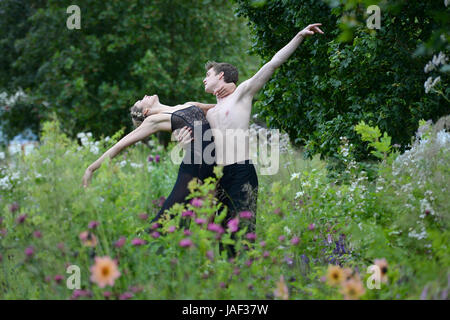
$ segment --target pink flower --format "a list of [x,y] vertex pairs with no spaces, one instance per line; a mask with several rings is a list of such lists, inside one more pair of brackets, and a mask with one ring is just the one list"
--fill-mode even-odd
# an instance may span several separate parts
[[10,212],[12,213],[16,212],[19,208],[19,204],[16,202],[15,202],[11,204],[9,208]]
[[155,231],[151,233],[151,236],[155,239],[159,238],[160,237],[160,233],[156,231]]
[[155,157],[155,162],[158,163],[160,162],[160,157],[161,156],[157,155]]
[[179,243],[180,246],[183,247],[190,247],[194,244],[193,243],[189,238],[184,238],[186,239],[182,239]]
[[16,219],[16,221],[19,225],[20,224],[24,223],[25,219],[26,221],[27,215],[25,214],[21,215]]
[[207,258],[212,261],[213,261],[214,258],[214,254],[213,250],[208,250],[206,254]]
[[253,261],[254,260],[250,259],[246,261],[245,264],[249,267],[252,265]]
[[75,289],[73,293],[71,298],[74,299],[78,299],[79,297],[83,297],[83,296],[87,297],[91,297],[92,296],[92,292],[88,290],[83,290]]
[[196,218],[195,220],[195,224],[196,223],[200,225],[204,224],[206,223],[206,219],[200,218]]
[[252,215],[253,215],[252,212],[248,211],[242,211],[244,212],[240,212],[240,217],[244,219],[251,219]]
[[263,258],[266,258],[270,256],[270,252],[268,251],[264,251],[263,256]]
[[148,214],[144,213],[140,213],[139,216],[140,219],[143,220],[147,220],[148,218]]
[[97,221],[91,221],[90,223],[89,221],[88,228],[91,229],[95,229],[99,224],[99,222]]
[[54,281],[59,284],[60,283],[62,282],[63,278],[63,276],[61,275],[55,275],[54,277]]
[[224,229],[222,228],[223,227],[217,224],[211,223],[209,224],[207,229],[211,231],[213,231],[219,234],[220,234],[224,233]]
[[266,242],[265,241],[261,241],[260,243],[261,247],[265,247],[266,246]]
[[276,208],[274,211],[274,214],[278,215],[279,213],[280,215],[281,209],[280,208]]
[[299,238],[296,236],[291,239],[291,244],[293,245],[297,245],[299,242]]
[[109,291],[105,291],[104,293],[103,291],[103,296],[108,299],[109,298],[111,297],[112,293]]
[[33,235],[35,236],[33,237],[39,238],[43,237],[42,236],[41,232],[39,230],[35,230],[37,231],[34,231]]
[[238,229],[239,222],[239,218],[234,218],[232,219],[227,223],[228,227],[231,232],[236,232]]
[[171,226],[168,228],[168,232],[171,233],[173,233],[176,229],[176,227],[175,226]]
[[132,298],[133,297],[133,293],[130,292],[126,292],[124,293],[119,296],[119,300],[127,300]]
[[192,211],[188,210],[183,212],[182,213],[182,217],[192,217],[194,214]]
[[120,248],[123,247],[124,243],[125,245],[126,239],[124,236],[121,236],[114,244],[114,245],[116,248]]
[[184,232],[183,232],[185,236],[189,236],[193,234],[192,233],[190,230],[184,230]]
[[223,282],[220,282],[219,286],[221,287],[219,288],[225,288],[226,286],[227,285]]
[[247,235],[246,233],[246,238],[249,240],[255,240],[256,238],[256,234],[254,233],[248,233]]
[[159,199],[159,207],[162,207],[166,199],[164,196],[161,196]]
[[135,238],[131,241],[132,245],[136,246],[140,246],[146,244],[146,241],[142,239],[138,238]]
[[34,254],[34,248],[31,246],[30,246],[26,248],[25,251],[25,255],[29,258],[33,256]]
[[315,224],[313,223],[309,225],[308,228],[310,230],[314,230],[315,228]]
[[281,242],[285,240],[285,236],[284,235],[280,235],[282,236],[279,236],[278,240]]
[[151,225],[151,229],[153,229],[154,230],[159,228],[160,226],[161,228],[161,224],[157,223],[155,223]]
[[197,208],[202,206],[203,204],[203,200],[199,198],[193,198],[190,203],[191,203],[192,206],[197,207]]

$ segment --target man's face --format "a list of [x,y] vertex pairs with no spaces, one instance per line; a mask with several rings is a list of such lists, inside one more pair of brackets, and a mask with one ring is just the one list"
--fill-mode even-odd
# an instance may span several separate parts
[[213,94],[220,81],[223,77],[223,72],[216,74],[216,73],[213,68],[211,68],[206,72],[206,76],[203,81],[205,88],[205,92]]

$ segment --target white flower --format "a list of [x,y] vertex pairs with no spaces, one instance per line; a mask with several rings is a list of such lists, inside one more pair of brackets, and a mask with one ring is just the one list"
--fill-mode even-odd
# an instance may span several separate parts
[[291,230],[286,226],[285,225],[284,230],[288,236],[289,235],[291,234]]
[[425,93],[429,93],[432,87],[432,85],[431,87],[433,81],[432,77],[429,77],[424,84],[425,92]]
[[45,164],[47,164],[51,162],[52,161],[48,158],[44,159],[42,163]]
[[127,162],[128,161],[124,160],[119,163],[120,167],[124,167],[127,163]]
[[299,197],[304,195],[304,192],[300,191],[301,192],[297,192],[295,198],[296,199]]
[[106,142],[108,142],[111,138],[108,136],[103,140]]
[[432,71],[433,69],[434,71],[435,66],[432,61],[429,61],[424,68],[424,72],[427,73]]
[[131,163],[130,162],[131,167],[136,168],[142,168],[143,166],[143,164]]
[[290,178],[291,181],[295,179],[298,179],[300,177],[300,173],[293,173],[291,176],[291,180]]
[[77,134],[77,138],[81,139],[81,138],[85,137],[85,133],[81,132]]
[[92,145],[90,149],[90,152],[96,155],[99,153],[99,148],[97,146],[93,145]]
[[90,138],[92,138],[92,133],[90,132],[89,131],[86,135]]

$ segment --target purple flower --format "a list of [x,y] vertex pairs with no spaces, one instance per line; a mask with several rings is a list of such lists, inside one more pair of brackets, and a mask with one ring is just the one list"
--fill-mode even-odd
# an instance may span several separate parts
[[156,155],[155,158],[155,162],[158,163],[160,162],[160,155]]
[[147,242],[144,240],[139,238],[135,238],[131,241],[132,245],[137,246],[143,245]]
[[251,219],[252,215],[253,215],[252,212],[248,211],[242,211],[244,212],[240,212],[240,218],[247,219]]
[[224,233],[224,229],[222,228],[223,227],[217,224],[211,223],[209,224],[207,229],[211,231],[213,231],[219,234],[220,234]]
[[126,240],[127,239],[123,236],[122,235],[119,239],[119,240],[116,241],[114,245],[115,247],[120,248],[125,244]]
[[138,215],[140,219],[145,221],[146,220],[148,219],[148,214],[144,213],[141,213]]
[[175,226],[171,226],[168,228],[168,232],[171,233],[173,233],[176,229],[176,227]]
[[248,233],[247,235],[246,233],[246,238],[249,240],[255,240],[256,238],[256,234],[254,233]]
[[196,218],[195,220],[195,224],[196,223],[200,225],[204,224],[206,223],[206,219],[200,218]]
[[17,223],[20,224],[21,224],[26,220],[27,216],[26,214],[22,214],[24,215],[20,215],[16,220]]
[[151,229],[155,230],[159,228],[160,227],[162,226],[158,223],[155,223],[151,225]]
[[245,264],[249,267],[252,265],[253,261],[254,260],[250,259],[246,261]]
[[314,230],[315,228],[315,224],[313,223],[309,225],[308,228],[310,230]]
[[203,204],[203,200],[199,198],[193,198],[190,203],[191,203],[192,206],[197,207],[197,208],[202,206]]
[[236,218],[231,219],[227,224],[230,231],[232,232],[236,232],[238,230],[239,222],[239,218],[236,217]]
[[207,258],[212,261],[213,261],[214,258],[214,254],[213,250],[208,250],[206,254]]
[[279,213],[280,215],[281,209],[280,208],[276,208],[274,211],[274,214],[278,215]]
[[162,207],[166,199],[164,196],[161,196],[159,199],[159,207]]
[[95,229],[99,224],[99,222],[97,221],[91,221],[90,223],[89,221],[88,228],[91,229]]
[[189,238],[184,238],[186,239],[182,239],[179,243],[180,246],[183,247],[190,247],[194,244],[193,243]]
[[332,242],[332,238],[331,234],[328,234],[327,239],[327,241],[330,245]]
[[109,291],[105,291],[104,293],[103,291],[103,296],[108,299],[109,298],[111,297],[112,293]]
[[12,213],[16,212],[19,208],[19,204],[16,202],[15,202],[11,204],[9,208],[10,212]]
[[155,159],[151,156],[149,156],[147,160],[149,162],[153,162],[154,160]]
[[91,291],[87,290],[83,290],[75,289],[72,295],[72,299],[77,299],[84,296],[88,297],[92,296],[92,295]]
[[132,298],[133,297],[133,293],[130,292],[126,292],[124,293],[119,296],[119,300],[127,300]]
[[188,210],[183,212],[182,213],[182,217],[193,217],[194,215],[193,211]]
[[61,275],[55,275],[54,278],[55,282],[59,284],[60,283],[62,282],[63,278],[63,276]]
[[41,232],[39,230],[35,230],[37,231],[34,231],[33,235],[35,236],[33,237],[39,238],[43,237],[42,236]]
[[25,255],[28,257],[32,257],[34,254],[34,248],[31,246],[30,246],[26,248],[25,251]]
[[219,286],[221,287],[219,288],[225,288],[226,286],[227,285],[223,282],[220,282]]
[[263,257],[264,258],[266,258],[270,256],[270,252],[266,250],[265,252],[264,250]]
[[291,244],[293,245],[297,245],[299,242],[299,238],[296,236],[291,239]]
[[284,235],[280,235],[282,236],[279,236],[278,240],[281,242],[285,240],[285,236]]
[[260,244],[261,247],[265,247],[266,246],[266,242],[265,241],[261,241]]
[[160,237],[160,233],[156,231],[155,231],[151,233],[151,236],[155,239],[159,238]]
[[183,232],[185,236],[189,236],[193,234],[192,233],[191,231],[186,229],[186,230],[183,231]]

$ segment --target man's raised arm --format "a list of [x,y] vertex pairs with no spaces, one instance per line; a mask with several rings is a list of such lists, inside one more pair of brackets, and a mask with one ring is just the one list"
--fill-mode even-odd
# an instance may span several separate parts
[[305,37],[319,33],[323,34],[323,32],[319,27],[322,23],[318,23],[309,25],[304,29],[297,34],[288,44],[276,53],[271,60],[264,65],[253,77],[247,80],[240,85],[237,90],[241,91],[241,97],[247,96],[253,97],[264,85],[270,78],[278,67],[288,59],[298,47]]

